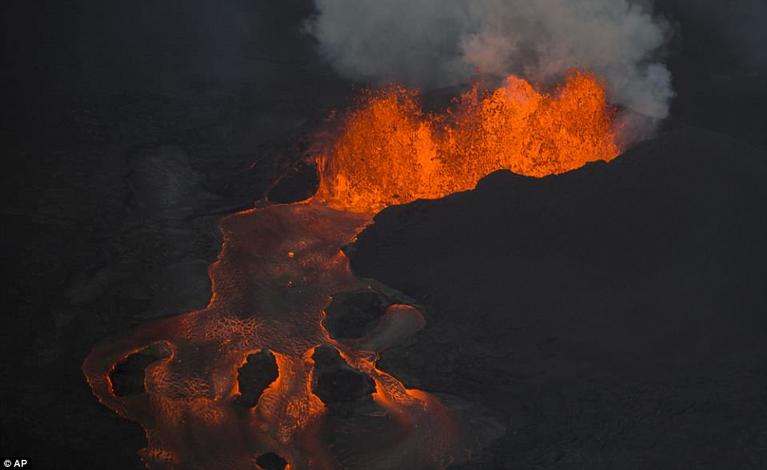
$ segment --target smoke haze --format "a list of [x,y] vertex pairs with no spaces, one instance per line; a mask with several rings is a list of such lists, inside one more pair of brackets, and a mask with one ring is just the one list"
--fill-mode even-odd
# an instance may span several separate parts
[[427,89],[464,83],[477,75],[501,77],[512,72],[539,84],[547,85],[558,81],[570,67],[594,71],[605,80],[611,102],[627,109],[622,119],[638,133],[638,115],[657,121],[667,116],[672,95],[670,72],[658,59],[668,35],[668,28],[664,20],[654,17],[647,1],[608,0],[380,0],[315,0],[318,12],[308,25],[310,32],[318,39],[322,53],[341,74],[354,79],[376,82],[398,82]]

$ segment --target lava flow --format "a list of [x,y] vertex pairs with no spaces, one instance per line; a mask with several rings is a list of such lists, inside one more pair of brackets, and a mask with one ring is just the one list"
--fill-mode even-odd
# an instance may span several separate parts
[[[617,155],[611,111],[598,80],[588,73],[572,72],[561,87],[550,94],[538,92],[525,80],[510,76],[502,88],[484,95],[475,87],[461,97],[451,111],[441,116],[423,114],[414,93],[398,87],[371,93],[347,117],[335,141],[316,159],[321,177],[318,193],[307,201],[250,210],[231,215],[222,222],[223,244],[219,258],[209,269],[214,294],[206,308],[146,324],[126,336],[100,343],[84,361],[83,370],[96,396],[106,406],[145,427],[148,443],[140,455],[148,468],[263,468],[265,455],[287,464],[288,468],[442,468],[470,453],[461,445],[461,426],[439,399],[427,393],[407,388],[391,375],[375,367],[378,354],[425,326],[423,317],[409,299],[373,281],[354,277],[342,247],[352,242],[380,208],[421,198],[435,198],[474,187],[480,178],[501,168],[525,175],[542,176],[572,170],[594,160],[610,160]],[[355,339],[336,338],[326,323],[326,311],[334,296],[351,292],[372,292],[390,299],[376,324]],[[117,373],[136,357],[143,358],[143,386],[131,391],[116,382]],[[263,367],[275,369],[260,388],[245,379],[247,367]],[[346,377],[357,387],[351,396],[335,393],[339,377]]]

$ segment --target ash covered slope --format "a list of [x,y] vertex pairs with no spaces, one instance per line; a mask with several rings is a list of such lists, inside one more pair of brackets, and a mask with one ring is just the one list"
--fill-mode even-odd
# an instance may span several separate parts
[[379,365],[414,386],[432,392],[446,392],[490,407],[507,428],[504,438],[475,461],[477,468],[756,468],[767,459],[767,347],[767,252],[763,153],[716,134],[690,128],[670,132],[643,144],[609,164],[593,164],[575,172],[538,180],[499,171],[483,180],[475,191],[383,210],[370,228],[360,235],[351,258],[355,273],[380,280],[413,296],[427,307],[427,326],[409,346],[384,353]]

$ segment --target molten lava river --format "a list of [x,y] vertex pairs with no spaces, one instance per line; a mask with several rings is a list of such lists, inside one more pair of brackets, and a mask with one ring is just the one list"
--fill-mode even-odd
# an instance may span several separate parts
[[[353,242],[381,208],[422,198],[436,198],[473,188],[482,177],[500,168],[535,177],[569,171],[595,160],[609,161],[618,154],[612,113],[599,80],[589,73],[572,71],[560,87],[545,93],[513,75],[496,91],[482,92],[475,87],[456,99],[448,111],[439,115],[423,113],[414,92],[395,87],[366,93],[344,119],[334,139],[315,158],[321,179],[316,195],[305,201],[250,210],[228,216],[222,221],[223,247],[209,270],[214,294],[206,308],[149,323],[122,337],[110,339],[95,347],[82,365],[85,376],[100,402],[125,417],[141,423],[149,444],[139,453],[147,468],[188,468],[211,469],[266,468],[314,469],[439,468],[465,460],[472,450],[464,437],[474,433],[457,408],[429,393],[409,388],[375,365],[379,354],[426,326],[424,318],[412,300],[372,280],[356,278],[341,247]],[[336,297],[363,292],[387,299],[372,327],[351,338],[335,337],[329,325],[328,308]],[[143,388],[129,391],[115,378],[134,363],[143,371]]]

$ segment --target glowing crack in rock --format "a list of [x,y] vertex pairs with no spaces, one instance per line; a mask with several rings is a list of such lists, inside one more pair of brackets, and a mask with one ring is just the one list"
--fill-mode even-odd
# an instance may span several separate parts
[[[511,76],[502,88],[483,96],[475,87],[457,100],[455,109],[441,116],[423,115],[412,92],[399,88],[370,93],[348,116],[331,146],[316,158],[322,179],[316,196],[306,201],[239,212],[222,220],[222,251],[209,270],[214,295],[204,309],[148,323],[127,335],[102,342],[87,356],[82,369],[98,400],[121,415],[141,423],[147,434],[147,446],[140,454],[147,468],[258,468],[258,457],[273,452],[286,460],[290,469],[373,468],[442,468],[467,456],[454,414],[433,395],[405,387],[398,379],[376,367],[377,355],[425,326],[422,314],[406,299],[392,304],[365,337],[352,341],[333,339],[322,323],[332,296],[345,292],[386,290],[386,286],[354,276],[343,250],[372,220],[374,213],[383,207],[420,198],[434,198],[472,188],[481,177],[501,168],[527,175],[542,176],[572,170],[594,160],[610,160],[618,154],[610,110],[598,80],[588,73],[572,72],[564,84],[550,95],[538,92],[526,81]],[[371,380],[375,390],[356,407],[356,419],[364,424],[344,430],[350,442],[341,452],[328,444],[329,406],[316,393],[316,350],[332,346],[346,368]],[[241,406],[238,376],[249,356],[265,350],[276,364],[276,378],[263,389],[254,406]],[[117,365],[139,354],[149,357],[142,393],[122,394],[111,381]]]

